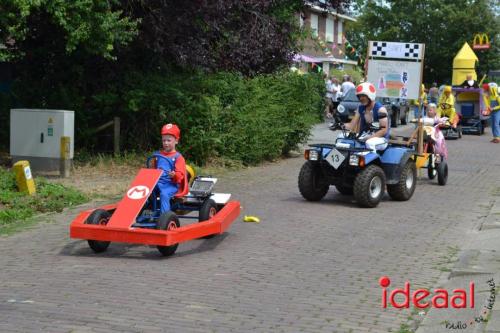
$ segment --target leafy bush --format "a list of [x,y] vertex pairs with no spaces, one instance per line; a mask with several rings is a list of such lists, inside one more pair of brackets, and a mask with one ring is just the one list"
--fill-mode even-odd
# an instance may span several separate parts
[[31,197],[17,191],[15,177],[12,171],[0,168],[0,234],[2,230],[1,227],[17,222],[21,222],[33,216],[38,213],[53,212],[61,212],[64,208],[82,203],[89,200],[86,196],[74,189],[66,187],[62,185],[49,182],[43,178],[37,177],[35,181],[37,188],[37,193]]
[[222,157],[242,161],[246,164],[253,164],[266,160],[273,159],[288,152],[307,139],[312,125],[320,120],[324,83],[318,75],[308,75],[302,76],[287,72],[270,75],[262,75],[251,78],[245,78],[239,75],[230,73],[203,74],[199,73],[174,73],[162,76],[155,74],[146,76],[136,75],[128,78],[123,99],[127,128],[123,131],[129,135],[124,141],[127,147],[136,149],[138,145],[150,150],[160,146],[159,130],[162,124],[169,122],[177,123],[181,129],[181,141],[179,149],[186,157],[198,164],[202,164],[213,157]]
[[[288,152],[307,139],[312,125],[320,120],[325,86],[318,74],[299,75],[288,71],[258,75],[251,78],[235,73],[220,72],[209,74],[202,72],[189,72],[172,69],[155,68],[151,71],[123,71],[112,81],[100,81],[100,86],[93,89],[61,84],[57,89],[49,89],[39,85],[35,87],[25,84],[14,84],[14,89],[25,108],[36,105],[40,107],[75,110],[75,143],[77,151],[88,151],[110,145],[112,136],[103,138],[95,134],[94,129],[117,116],[121,117],[121,150],[149,152],[161,148],[160,127],[169,122],[177,123],[181,129],[181,140],[178,148],[187,159],[201,166],[211,159],[230,159],[248,164],[253,164],[272,159]],[[7,133],[8,122],[0,123]],[[38,104],[39,96],[44,96],[44,103]],[[79,77],[73,72],[71,77]]]

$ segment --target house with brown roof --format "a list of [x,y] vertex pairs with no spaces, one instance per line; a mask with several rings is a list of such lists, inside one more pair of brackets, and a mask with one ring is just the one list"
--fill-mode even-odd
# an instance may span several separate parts
[[299,23],[302,28],[310,29],[311,35],[305,39],[302,51],[294,59],[302,71],[317,71],[316,66],[321,68],[325,73],[329,73],[330,69],[334,68],[339,69],[353,69],[357,65],[356,61],[347,59],[345,47],[345,30],[349,22],[355,22],[356,19],[346,15],[339,14],[334,10],[327,7],[324,1],[308,1],[304,10],[298,14]]

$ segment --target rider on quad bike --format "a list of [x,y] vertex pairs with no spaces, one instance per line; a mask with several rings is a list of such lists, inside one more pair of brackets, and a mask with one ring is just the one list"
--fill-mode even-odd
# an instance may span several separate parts
[[[376,95],[376,91],[374,85],[368,82],[360,83],[356,88],[356,94],[361,104],[350,123],[346,124],[346,128],[352,132],[361,134],[360,140],[364,141],[368,149],[375,150],[384,150],[387,146],[390,133],[390,127],[388,113],[385,107],[380,103],[375,101]],[[373,130],[374,127],[380,129],[376,130]]]

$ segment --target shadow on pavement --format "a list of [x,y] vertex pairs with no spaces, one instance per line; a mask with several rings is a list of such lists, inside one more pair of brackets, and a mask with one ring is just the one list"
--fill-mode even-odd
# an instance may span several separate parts
[[[174,257],[181,257],[213,250],[228,236],[228,233],[224,233],[211,239],[201,239],[188,242],[192,244],[196,242],[200,244],[196,247],[187,249],[184,252],[180,246],[174,255],[167,257],[162,256],[158,251],[155,246],[137,244],[111,243],[106,252],[100,253],[95,253],[87,246],[87,242],[83,240],[73,240],[61,249],[59,254],[65,256],[95,257],[106,258],[122,258],[139,259],[162,260]],[[141,249],[131,253],[132,249],[140,247]]]

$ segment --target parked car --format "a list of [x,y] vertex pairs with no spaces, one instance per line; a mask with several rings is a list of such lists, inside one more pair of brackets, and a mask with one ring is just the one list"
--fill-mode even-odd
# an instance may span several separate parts
[[388,111],[390,115],[391,123],[391,127],[397,127],[400,125],[405,125],[409,123],[410,111],[409,105],[408,101],[404,99],[394,98],[389,98],[385,97],[378,100],[385,106]]

